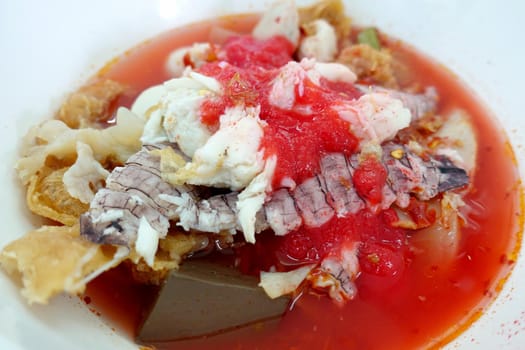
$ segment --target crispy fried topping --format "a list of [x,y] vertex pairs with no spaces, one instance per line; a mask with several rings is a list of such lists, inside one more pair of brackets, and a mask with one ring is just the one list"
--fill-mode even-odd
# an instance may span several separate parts
[[97,126],[98,123],[106,121],[111,115],[111,104],[124,92],[124,86],[116,81],[107,80],[100,80],[82,87],[68,98],[60,108],[57,118],[63,121],[71,128],[84,128]]

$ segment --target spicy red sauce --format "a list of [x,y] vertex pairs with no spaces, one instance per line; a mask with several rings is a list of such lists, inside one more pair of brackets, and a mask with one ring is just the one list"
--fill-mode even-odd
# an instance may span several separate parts
[[[413,348],[442,344],[461,328],[471,323],[494,294],[499,281],[508,273],[515,257],[521,211],[519,177],[508,142],[483,105],[448,71],[404,44],[393,42],[389,44],[394,53],[410,66],[415,82],[436,87],[440,96],[440,112],[445,113],[455,108],[465,109],[472,117],[480,144],[476,174],[471,192],[465,202],[475,209],[469,215],[469,224],[463,228],[459,256],[445,267],[426,256],[422,256],[402,230],[391,228],[392,215],[388,210],[378,216],[365,212],[345,220],[333,221],[321,228],[307,230],[301,235],[292,233],[279,240],[264,234],[260,235],[257,243],[243,253],[251,255],[242,268],[248,271],[261,269],[272,262],[264,259],[268,247],[299,260],[306,260],[331,249],[322,242],[338,244],[337,240],[345,237],[355,240],[359,234],[365,242],[361,250],[361,256],[370,256],[370,266],[361,258],[362,273],[357,280],[358,296],[343,307],[336,306],[329,298],[306,294],[296,301],[291,312],[287,312],[277,326],[254,326],[212,337],[166,344],[158,347],[169,349],[388,349]],[[135,97],[146,87],[157,84],[169,78],[165,69],[165,59],[172,49],[198,41],[208,41],[212,25],[218,25],[242,32],[249,30],[257,16],[238,16],[193,25],[166,33],[130,51],[102,70],[99,75],[128,84],[127,94],[120,99],[119,104],[129,106]],[[133,334],[143,309],[131,305],[145,306],[152,296],[148,289],[133,285],[123,271],[114,270],[102,276],[89,285],[87,293],[92,299],[91,306],[100,307],[102,313]],[[307,140],[297,140],[293,146],[302,151],[293,155],[286,154],[292,140],[285,138],[283,133],[274,129],[266,146],[275,145],[272,151],[283,156],[278,166],[277,177],[293,172],[298,180],[312,174],[316,170],[299,168],[287,160],[320,156],[312,153]],[[326,152],[346,141],[349,153],[356,147],[351,136],[344,139],[334,136],[332,140],[321,146]],[[311,120],[312,132],[327,135],[338,134],[337,127],[325,128]],[[372,196],[376,183],[364,184],[362,189]],[[255,75],[246,74],[244,83],[257,84]],[[376,258],[383,258],[393,263],[386,266],[374,264]],[[223,109],[229,102],[223,101],[209,109]],[[295,116],[278,116],[284,125]],[[217,123],[209,112],[207,123]],[[109,296],[100,294],[102,290],[112,291]],[[498,169],[498,177],[491,176],[493,169]],[[386,241],[377,246],[377,236]],[[262,257],[255,266],[253,256]]]

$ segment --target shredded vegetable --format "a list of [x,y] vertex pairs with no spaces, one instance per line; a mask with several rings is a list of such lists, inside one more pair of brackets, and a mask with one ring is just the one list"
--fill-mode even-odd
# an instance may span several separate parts
[[377,50],[381,50],[381,44],[380,44],[376,29],[372,27],[371,27],[363,29],[358,35],[357,38],[358,42],[362,44],[366,44]]

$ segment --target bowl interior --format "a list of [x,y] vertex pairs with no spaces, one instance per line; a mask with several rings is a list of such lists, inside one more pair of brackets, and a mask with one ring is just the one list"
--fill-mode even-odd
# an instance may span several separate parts
[[[268,2],[232,0],[212,1],[165,0],[113,1],[94,0],[81,4],[58,0],[44,2],[22,1],[0,3],[0,52],[4,53],[0,67],[0,93],[3,97],[3,117],[0,122],[3,166],[0,170],[4,200],[0,202],[0,213],[4,228],[0,241],[0,248],[38,224],[38,220],[29,213],[13,169],[20,139],[32,125],[51,116],[67,93],[77,87],[106,62],[131,47],[165,30],[201,19],[237,12],[250,12],[262,9]],[[522,116],[519,71],[520,63],[525,62],[525,47],[517,42],[522,29],[519,14],[525,12],[525,3],[516,1],[501,6],[498,2],[467,0],[459,2],[453,0],[408,2],[401,0],[371,0],[364,2],[346,1],[348,12],[358,24],[375,25],[391,35],[402,39],[443,63],[469,85],[497,118],[510,139],[522,172],[525,159],[522,142],[525,137],[525,120]],[[116,331],[76,298],[63,296],[55,299],[47,306],[28,306],[20,295],[18,286],[2,271],[0,280],[0,348],[5,349],[137,349],[135,345]],[[514,271],[497,299],[477,322],[446,348],[477,348],[480,344],[487,348],[513,349],[525,347],[525,280],[525,263],[519,259]],[[296,1],[307,4],[313,1]]]

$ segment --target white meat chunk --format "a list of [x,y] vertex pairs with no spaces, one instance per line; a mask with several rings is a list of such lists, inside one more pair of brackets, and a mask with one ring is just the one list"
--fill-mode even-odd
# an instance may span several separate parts
[[[220,94],[222,90],[220,83],[216,80],[198,73],[189,71],[186,76],[170,80],[163,84],[164,91],[154,109],[150,109],[151,113],[146,123],[141,140],[143,144],[153,144],[167,141],[176,143],[185,154],[191,157],[197,149],[204,145],[212,133],[201,123],[199,110],[202,102],[207,98],[211,98]],[[148,105],[153,105],[153,101],[141,100],[141,96],[136,100],[143,104],[136,108],[142,110]],[[159,97],[159,93],[152,93],[153,97]]]
[[330,62],[334,60],[338,50],[337,45],[337,36],[334,28],[324,19],[318,19],[304,26],[307,33],[307,35],[300,43],[298,51],[299,58],[314,58],[320,62]]
[[361,96],[357,101],[353,101],[335,107],[338,111],[340,117],[348,122],[353,133],[360,139],[362,144],[369,142],[380,144],[385,141],[393,138],[399,130],[409,126],[411,119],[411,114],[409,109],[405,108],[400,100],[394,98],[385,93],[371,93]]
[[264,167],[263,151],[259,149],[265,123],[259,119],[260,108],[238,106],[227,109],[221,117],[219,130],[209,137],[203,145],[195,150],[192,160],[174,174],[171,178],[173,182],[207,186],[229,188],[233,190],[239,190],[246,187],[256,175],[260,173]]
[[309,79],[314,85],[321,85],[321,78],[334,82],[354,83],[358,77],[347,67],[338,63],[328,63],[318,62],[314,59],[303,58],[300,62],[292,61],[281,67],[279,73],[274,80],[269,97],[270,104],[276,107],[289,110],[294,107],[296,98],[303,96],[305,87],[305,79]]
[[214,47],[209,43],[194,43],[193,45],[176,49],[170,53],[166,62],[166,68],[169,74],[173,77],[179,77],[183,75],[184,70],[188,67],[193,69],[198,68],[215,56],[214,51]]
[[292,61],[283,66],[274,81],[269,96],[269,100],[270,104],[276,107],[287,110],[292,109],[295,103],[296,95],[302,96],[304,92],[304,81],[308,76],[305,67],[299,63]]
[[320,62],[316,62],[314,66],[314,70],[322,77],[330,81],[335,82],[353,83],[358,79],[354,72],[352,72],[348,66],[338,63],[332,62],[328,63]]

